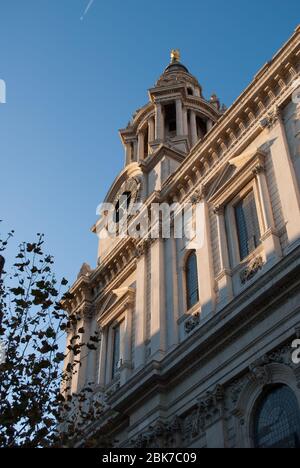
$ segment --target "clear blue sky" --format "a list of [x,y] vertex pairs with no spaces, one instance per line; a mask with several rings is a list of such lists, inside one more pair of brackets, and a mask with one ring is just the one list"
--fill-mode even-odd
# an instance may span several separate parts
[[79,20],[89,2],[85,0],[0,0],[0,77],[7,83],[7,105],[0,105],[0,155],[1,159],[0,206],[0,218],[6,221],[1,230],[16,229],[16,241],[32,240],[36,232],[44,232],[47,239],[47,250],[55,256],[57,273],[73,280],[83,262],[87,261],[94,266],[96,261],[97,239],[89,230],[96,219],[96,207],[103,199],[111,183],[123,165],[123,151],[118,135],[118,129],[126,126],[133,112],[147,101],[147,89],[153,85],[168,63],[170,48],[181,48],[182,60],[198,78],[208,98],[215,91],[226,105],[230,105],[249,83],[260,67],[265,64],[289,37],[299,22],[299,0],[228,1],[176,0],[95,0],[83,21]]

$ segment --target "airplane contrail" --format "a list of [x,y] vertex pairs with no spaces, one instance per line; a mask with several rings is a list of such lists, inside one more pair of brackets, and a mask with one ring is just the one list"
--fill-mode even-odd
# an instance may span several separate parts
[[80,17],[81,21],[83,20],[85,16],[88,12],[94,2],[94,0],[89,0],[89,2],[81,18]]

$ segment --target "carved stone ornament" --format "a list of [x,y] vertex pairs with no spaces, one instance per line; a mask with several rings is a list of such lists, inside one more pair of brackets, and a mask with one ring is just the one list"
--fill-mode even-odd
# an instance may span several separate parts
[[244,387],[250,382],[256,382],[263,386],[269,384],[271,381],[271,376],[269,372],[268,365],[276,363],[277,364],[282,364],[292,368],[294,367],[291,357],[291,348],[289,344],[275,350],[270,353],[263,356],[259,359],[250,365],[248,373],[241,378],[236,381],[230,386],[228,394],[232,404],[236,404]]
[[267,367],[268,366],[259,366],[254,365],[250,366],[250,371],[248,376],[248,380],[256,382],[262,386],[264,386],[270,383],[271,381],[271,376]]
[[82,277],[86,277],[90,276],[93,271],[91,267],[86,263],[85,262],[82,266],[78,275],[78,279]]
[[254,261],[250,263],[246,269],[242,272],[240,276],[241,282],[243,285],[247,283],[249,281],[262,269],[264,265],[263,258],[261,257],[257,257]]
[[205,191],[204,187],[199,188],[201,189],[195,191],[193,195],[191,197],[191,202],[194,206],[195,205],[202,202],[205,196]]
[[220,216],[224,215],[224,206],[218,205],[216,205],[213,210],[213,211],[216,216]]
[[225,394],[223,386],[219,385],[212,391],[207,392],[205,396],[199,399],[197,407],[192,410],[184,419],[182,425],[183,436],[184,440],[188,443],[200,435],[204,432],[207,425],[216,418],[218,418],[222,409]]
[[205,417],[210,416],[214,413],[218,411],[218,404],[224,400],[224,389],[221,385],[217,385],[217,387],[211,392],[207,392],[207,393],[204,398],[200,399],[199,402],[199,406],[201,414]]
[[200,314],[199,312],[189,318],[185,323],[185,331],[188,335],[189,334],[200,324]]
[[280,117],[280,111],[278,107],[276,106],[273,110],[269,112],[265,118],[260,122],[262,127],[264,128],[268,128],[270,129],[276,124]]

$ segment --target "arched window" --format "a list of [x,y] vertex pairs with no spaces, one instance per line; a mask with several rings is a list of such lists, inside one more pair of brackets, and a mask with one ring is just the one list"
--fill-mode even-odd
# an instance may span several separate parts
[[278,386],[267,393],[260,402],[256,410],[254,417],[254,440],[255,448],[300,448],[300,412],[298,402],[296,397],[292,390],[286,386]]
[[195,252],[192,252],[189,256],[186,263],[186,279],[187,301],[187,306],[188,310],[198,303],[199,299],[198,277],[197,264],[197,258]]

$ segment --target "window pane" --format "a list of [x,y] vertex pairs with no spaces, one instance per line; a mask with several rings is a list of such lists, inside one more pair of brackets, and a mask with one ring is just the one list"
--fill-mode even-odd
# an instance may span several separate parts
[[255,416],[254,425],[254,440],[256,448],[300,448],[300,413],[297,399],[292,390],[285,386],[281,386],[271,391],[263,400],[259,406]]
[[260,230],[256,206],[254,194],[252,191],[235,207],[235,214],[238,234],[240,254],[241,260],[247,257],[251,252],[257,248],[260,243]]
[[118,326],[114,328],[114,332],[113,351],[113,359],[112,378],[114,378],[115,377],[118,371],[118,367],[120,359],[120,326]]
[[198,283],[197,262],[196,254],[194,253],[189,256],[187,263],[186,277],[187,281],[187,303],[188,309],[192,308],[194,305],[198,303],[199,299]]

